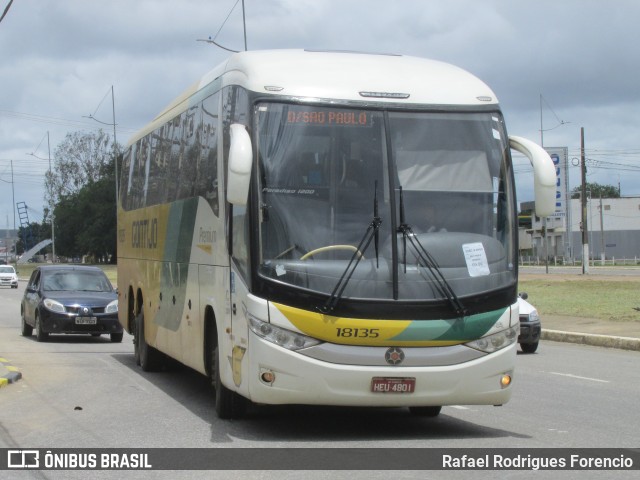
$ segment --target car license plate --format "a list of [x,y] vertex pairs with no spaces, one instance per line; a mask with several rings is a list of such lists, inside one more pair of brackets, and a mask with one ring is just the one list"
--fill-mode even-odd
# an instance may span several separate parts
[[395,393],[400,394],[413,393],[415,389],[415,378],[411,377],[372,377],[371,390],[374,393]]
[[75,322],[76,324],[83,325],[93,325],[97,324],[97,317],[76,317]]

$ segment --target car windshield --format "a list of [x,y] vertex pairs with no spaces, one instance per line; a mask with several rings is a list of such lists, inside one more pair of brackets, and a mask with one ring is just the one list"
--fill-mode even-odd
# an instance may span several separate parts
[[[442,299],[442,284],[448,281],[457,296],[504,287],[514,282],[512,179],[507,153],[506,136],[500,115],[492,112],[389,112],[308,106],[260,104],[257,117],[260,213],[260,257],[259,274],[264,278],[318,292],[330,293],[345,272],[350,258],[359,257],[344,292],[345,296],[365,298]],[[374,232],[366,233],[375,217],[381,221]],[[435,269],[440,280],[435,280],[429,270]]]
[[10,266],[0,266],[0,274],[14,274],[15,272],[14,268]]
[[46,291],[77,291],[100,292],[110,292],[114,289],[106,276],[101,272],[81,271],[71,270],[69,271],[58,271],[45,274],[44,277],[43,289]]

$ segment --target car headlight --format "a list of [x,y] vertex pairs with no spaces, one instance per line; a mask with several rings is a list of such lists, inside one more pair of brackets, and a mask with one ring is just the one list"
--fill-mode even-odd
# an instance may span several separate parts
[[507,347],[510,345],[515,343],[519,334],[519,326],[514,326],[495,334],[489,335],[465,344],[467,346],[487,353],[491,353]]
[[301,334],[276,326],[270,323],[259,320],[249,315],[249,328],[258,336],[270,342],[290,350],[298,350],[322,343],[320,340]]
[[105,313],[117,313],[118,311],[118,299],[114,300],[107,305],[105,309]]
[[64,313],[67,311],[66,310],[65,306],[61,303],[55,300],[47,298],[43,301],[43,305],[49,310],[53,312],[60,313]]
[[527,314],[523,314],[519,316],[520,321],[526,323],[539,321],[540,318],[536,309]]

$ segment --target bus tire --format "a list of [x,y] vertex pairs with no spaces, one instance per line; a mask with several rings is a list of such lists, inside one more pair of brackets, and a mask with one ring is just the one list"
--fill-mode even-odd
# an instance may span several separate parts
[[217,340],[211,353],[212,371],[213,380],[212,382],[215,392],[215,409],[219,418],[224,419],[239,419],[245,415],[247,407],[247,400],[238,394],[230,390],[222,384],[220,373],[220,363],[222,360],[219,354],[219,349]]
[[160,353],[154,348],[147,344],[144,333],[144,313],[142,309],[135,319],[134,346],[134,353],[137,365],[140,365],[143,371],[148,372],[154,371],[158,369],[160,365]]
[[425,406],[423,407],[409,407],[410,413],[415,416],[430,417],[436,417],[440,414],[442,407],[440,406]]

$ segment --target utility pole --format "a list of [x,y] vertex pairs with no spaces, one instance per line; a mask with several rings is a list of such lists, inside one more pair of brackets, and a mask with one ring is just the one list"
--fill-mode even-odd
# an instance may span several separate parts
[[[51,228],[52,250],[52,263],[56,262],[55,242],[54,211],[54,206],[50,204],[51,212],[50,211],[51,219]],[[50,142],[49,131],[47,131],[48,156],[49,166],[49,180],[52,181],[51,157],[50,150]]]
[[586,163],[584,137],[584,127],[581,127],[581,206],[582,213],[581,217],[582,239],[583,248],[582,257],[582,274],[589,274],[589,246],[588,235],[587,212],[586,180]]
[[[543,248],[543,252],[545,263],[545,271],[547,275],[549,272],[548,250],[547,235],[547,217],[542,217],[542,234]],[[543,125],[543,113],[542,106],[543,98],[541,93],[540,95],[540,146],[544,148],[543,133],[544,132]]]
[[605,250],[605,243],[604,232],[603,221],[604,219],[603,212],[602,193],[600,193],[599,205],[600,209],[601,239],[601,265],[604,266],[605,264],[606,257]]
[[116,135],[115,105],[114,89],[113,84],[111,87],[112,105],[113,136],[113,142],[115,173],[114,171],[115,180],[116,205],[118,204],[119,196],[119,181],[120,181],[118,173],[118,153]]

